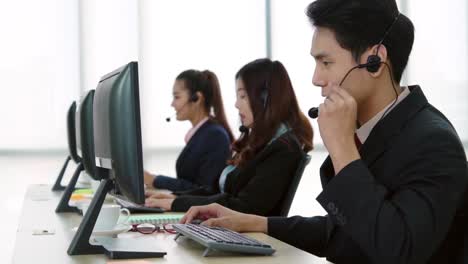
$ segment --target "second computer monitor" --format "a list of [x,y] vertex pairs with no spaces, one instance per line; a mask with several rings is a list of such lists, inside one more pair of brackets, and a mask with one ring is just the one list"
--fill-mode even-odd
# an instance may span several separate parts
[[94,90],[90,90],[81,98],[80,103],[77,108],[76,115],[76,125],[77,129],[76,132],[77,144],[76,149],[81,158],[84,168],[87,174],[95,180],[101,180],[102,176],[97,173],[95,161],[94,140],[93,118],[93,114]]

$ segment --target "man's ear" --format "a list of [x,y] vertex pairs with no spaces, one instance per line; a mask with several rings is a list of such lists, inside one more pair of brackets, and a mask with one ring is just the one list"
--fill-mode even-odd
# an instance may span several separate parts
[[375,55],[379,57],[381,62],[379,66],[378,65],[378,70],[374,72],[370,72],[370,74],[374,77],[379,77],[385,71],[387,66],[383,63],[389,63],[388,60],[388,54],[385,45],[381,44],[377,45],[375,45],[370,49],[368,50],[370,51],[369,56],[371,55]]

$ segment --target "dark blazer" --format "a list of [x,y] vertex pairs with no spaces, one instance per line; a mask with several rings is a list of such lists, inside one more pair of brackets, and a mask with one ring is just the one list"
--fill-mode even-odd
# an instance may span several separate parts
[[335,263],[377,263],[381,264],[420,263],[454,263],[461,245],[458,233],[462,233],[468,223],[460,208],[468,180],[466,157],[463,147],[455,130],[446,118],[439,111],[429,104],[420,88],[416,86],[410,87],[411,93],[401,102],[380,122],[376,125],[360,150],[361,159],[352,162],[335,176],[333,165],[329,157],[324,162],[320,171],[323,189],[317,200],[329,214],[327,216],[307,218],[300,217],[284,218],[269,218],[268,223],[269,234],[286,242],[317,255],[322,256]]
[[281,202],[284,197],[293,177],[303,153],[302,147],[292,132],[287,132],[272,142],[252,160],[248,162],[241,168],[237,168],[227,175],[225,185],[225,192],[209,195],[199,192],[187,192],[177,197],[172,204],[172,211],[187,211],[191,206],[198,205],[205,205],[215,202],[237,211],[262,215],[279,215]]
[[154,186],[160,189],[167,189],[173,191],[182,191],[197,188],[205,189],[209,192],[218,192],[218,181],[220,174],[225,167],[230,154],[230,140],[227,131],[220,125],[211,120],[207,120],[195,133],[181,152],[176,163],[176,168],[177,178],[160,175],[156,176],[153,183]]

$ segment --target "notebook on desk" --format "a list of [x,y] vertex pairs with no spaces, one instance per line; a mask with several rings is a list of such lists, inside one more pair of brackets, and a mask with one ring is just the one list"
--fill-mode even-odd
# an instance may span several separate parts
[[160,225],[169,224],[174,224],[179,223],[179,222],[183,216],[183,214],[147,214],[143,215],[132,215],[128,218],[127,222],[130,224],[137,224],[148,223]]

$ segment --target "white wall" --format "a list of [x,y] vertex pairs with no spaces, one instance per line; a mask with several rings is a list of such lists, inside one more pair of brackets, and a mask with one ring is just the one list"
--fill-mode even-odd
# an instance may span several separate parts
[[[218,75],[230,124],[237,134],[238,117],[234,104],[234,75],[239,68],[251,60],[266,56],[265,29],[265,0],[220,1],[216,0],[179,0],[165,1],[143,0],[66,0],[38,0],[0,1],[0,81],[0,124],[0,150],[31,150],[46,151],[66,148],[65,114],[70,103],[86,91],[95,88],[101,76],[132,60],[138,60],[140,64],[140,87],[144,149],[182,146],[184,135],[190,124],[177,122],[165,123],[165,117],[174,113],[170,106],[172,83],[177,74],[186,69],[210,69]],[[453,0],[443,6],[434,0],[422,1],[404,0],[408,15],[416,25],[416,38],[406,82],[421,84],[430,101],[452,120],[463,140],[468,140],[467,107],[464,103],[468,97],[466,72],[468,67],[467,41],[467,3],[462,0]],[[309,54],[312,31],[304,12],[310,0],[272,0],[272,57],[283,62],[290,74],[300,105],[304,112],[321,101],[318,88],[312,86],[311,79],[315,64]],[[315,138],[316,144],[321,141],[317,133]],[[425,12],[418,12],[423,6]]]
[[182,146],[185,133],[190,126],[188,122],[183,123],[175,121],[166,124],[165,117],[173,115],[174,111],[170,106],[172,99],[172,88],[175,77],[184,70],[191,68],[201,70],[209,69],[219,77],[226,112],[233,130],[237,131],[238,121],[237,111],[234,107],[235,92],[234,87],[234,75],[244,64],[254,59],[266,56],[265,43],[265,23],[264,0],[240,0],[234,1],[200,0],[196,1],[186,0],[157,1],[147,0],[140,0],[140,15],[140,78],[142,114],[143,140],[146,148],[174,146]]
[[80,70],[81,74],[81,85],[82,95],[86,90],[95,89],[101,77],[106,74],[132,61],[138,60],[138,8],[137,1],[133,0],[80,0],[79,8],[80,20],[80,38],[81,66]]
[[[440,1],[431,0],[421,1],[408,1],[409,15],[416,28],[414,45],[409,64],[408,79],[408,84],[420,84],[430,102],[445,114],[451,121],[464,141],[468,140],[468,107],[467,103],[468,95],[468,57],[467,53],[468,49],[467,35],[468,31],[468,8],[466,0],[452,0],[442,5]],[[424,4],[424,12],[420,11]]]
[[0,8],[0,85],[0,149],[43,149],[64,148],[66,143],[65,114],[72,101],[78,97],[79,77],[78,18],[78,0],[45,0],[41,1],[27,0],[18,1],[0,1]]

